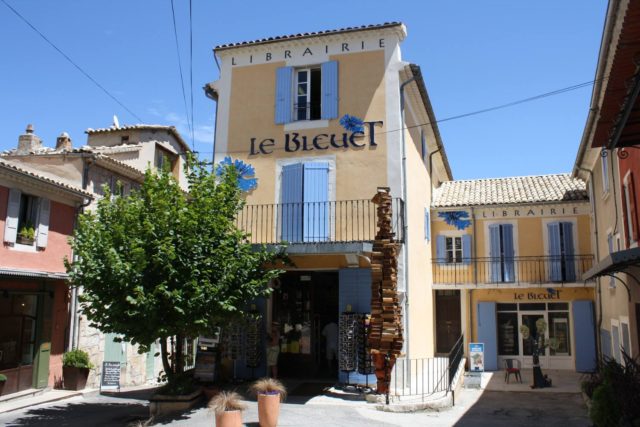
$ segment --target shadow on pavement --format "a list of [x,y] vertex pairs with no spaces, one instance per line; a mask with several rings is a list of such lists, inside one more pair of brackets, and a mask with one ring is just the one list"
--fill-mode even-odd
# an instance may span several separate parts
[[576,393],[522,392],[489,391],[485,390],[475,404],[468,409],[455,425],[456,427],[509,426],[525,427],[530,426],[542,426],[583,427],[591,424],[587,415],[587,410],[581,395]]
[[7,426],[63,426],[67,427],[104,426],[124,426],[141,421],[146,421],[149,416],[148,405],[131,403],[126,404],[110,403],[78,403],[71,405],[65,405],[28,410],[21,418],[7,424]]

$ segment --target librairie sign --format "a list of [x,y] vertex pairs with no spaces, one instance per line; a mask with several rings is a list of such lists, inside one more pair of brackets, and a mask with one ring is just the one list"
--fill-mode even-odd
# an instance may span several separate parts
[[375,132],[376,126],[383,126],[383,121],[367,121],[363,122],[363,131],[358,130],[351,132],[344,132],[340,134],[332,133],[331,134],[321,133],[312,136],[302,135],[297,132],[293,132],[285,133],[283,140],[278,140],[274,138],[266,138],[261,140],[255,137],[250,139],[250,155],[267,155],[271,154],[276,150],[283,150],[286,152],[299,152],[322,151],[330,149],[344,149],[353,148],[360,149],[367,146],[372,147],[376,147]]

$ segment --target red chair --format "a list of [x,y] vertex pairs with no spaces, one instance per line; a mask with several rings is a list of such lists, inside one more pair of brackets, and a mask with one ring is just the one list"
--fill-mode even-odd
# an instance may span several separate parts
[[521,375],[520,368],[521,370],[520,359],[504,359],[505,375],[505,380],[508,384],[510,377],[512,374],[515,376],[516,380],[522,383]]

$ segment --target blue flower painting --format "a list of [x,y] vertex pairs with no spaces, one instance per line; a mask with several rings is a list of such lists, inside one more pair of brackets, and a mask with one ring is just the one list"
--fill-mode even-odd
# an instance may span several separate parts
[[221,176],[226,166],[233,166],[236,170],[238,174],[238,187],[244,192],[249,192],[257,187],[257,178],[254,177],[255,173],[254,167],[247,163],[245,163],[241,160],[237,159],[233,160],[231,157],[227,156],[219,163],[216,172],[217,176]]
[[355,116],[351,116],[346,114],[342,116],[339,122],[342,127],[348,132],[364,132],[364,124],[363,120]]
[[468,219],[470,215],[465,211],[448,211],[446,212],[439,212],[438,215],[441,218],[449,225],[455,226],[459,230],[463,230],[470,226],[472,222]]

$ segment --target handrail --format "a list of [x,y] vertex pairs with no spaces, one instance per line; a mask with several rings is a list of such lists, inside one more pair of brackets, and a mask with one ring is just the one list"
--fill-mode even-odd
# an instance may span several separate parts
[[[373,242],[377,231],[377,219],[376,206],[370,199],[347,200],[247,205],[243,207],[236,217],[236,226],[247,233],[249,242],[256,244],[303,243],[328,243]],[[396,241],[404,242],[403,229],[404,202],[397,198],[392,201],[393,225]]]
[[432,260],[433,283],[437,285],[491,284],[512,283],[518,284],[575,283],[581,282],[581,276],[593,266],[594,258],[592,254],[578,254],[572,255],[550,256],[552,255],[503,257],[483,257],[463,258],[454,262],[447,262],[451,259],[437,258]]

